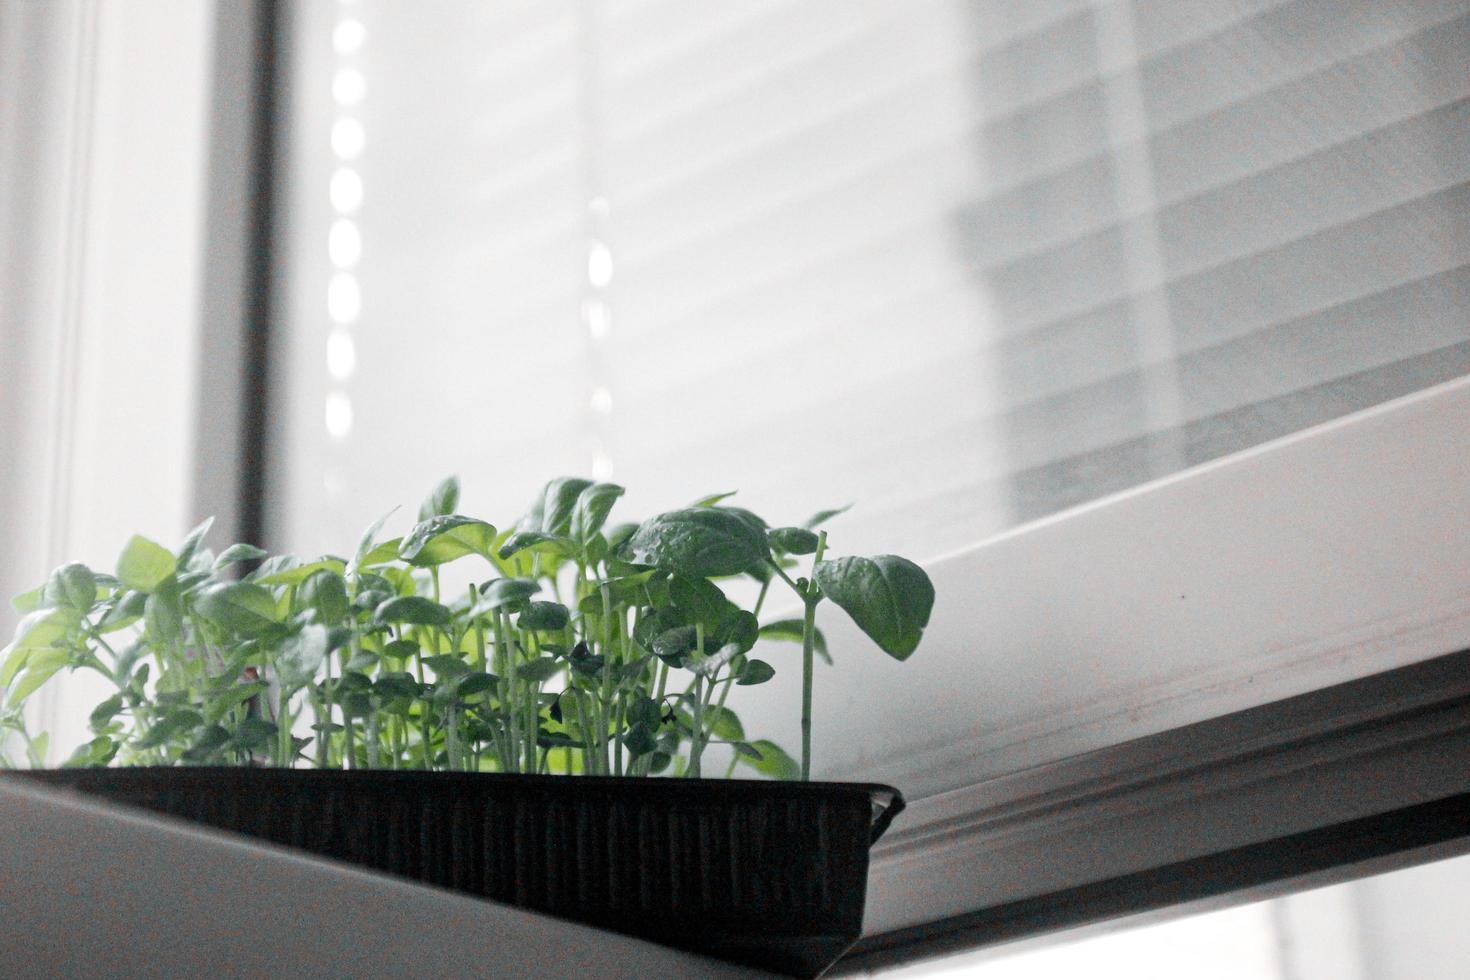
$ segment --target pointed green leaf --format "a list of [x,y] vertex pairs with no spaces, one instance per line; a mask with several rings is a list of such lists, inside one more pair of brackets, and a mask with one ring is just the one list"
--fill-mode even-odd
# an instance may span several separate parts
[[737,755],[740,762],[771,778],[782,780],[794,780],[800,777],[800,765],[775,743],[768,740],[760,740],[750,743],[758,757],[752,757],[749,753],[741,752]]
[[574,540],[585,544],[602,529],[615,503],[625,492],[623,487],[608,483],[595,483],[584,488],[579,494],[574,505],[569,526],[569,534]]
[[501,560],[507,560],[522,552],[532,548],[557,554],[563,551],[563,539],[538,530],[517,530],[504,540],[496,553]]
[[739,491],[729,491],[708,495],[693,502],[689,505],[691,508],[698,507],[711,507],[717,505],[722,501],[734,496]]
[[436,517],[454,514],[457,508],[460,494],[460,487],[457,477],[452,475],[443,479],[431,492],[421,505],[418,514],[418,522],[424,522]]
[[268,552],[256,546],[244,543],[237,543],[228,547],[214,560],[213,567],[215,571],[219,571],[230,566],[241,562],[262,559],[268,556]]
[[572,517],[579,497],[583,491],[592,485],[592,481],[578,478],[563,477],[550,481],[544,488],[540,499],[531,512],[540,518],[536,526],[528,525],[520,529],[541,531],[564,538],[570,534]]
[[11,601],[11,605],[14,611],[22,615],[28,614],[44,607],[45,603],[44,599],[45,585],[37,587],[13,597]]
[[124,585],[137,590],[150,593],[173,575],[177,567],[174,555],[161,545],[140,536],[134,536],[128,542],[118,560],[117,577]]
[[364,532],[361,536],[355,553],[354,562],[355,567],[364,567],[364,560],[374,549],[376,536],[388,519],[399,508],[395,507],[374,521]]
[[756,659],[751,659],[745,664],[736,683],[740,686],[755,686],[766,682],[774,677],[775,671],[767,662]]
[[[345,571],[346,564],[342,559],[331,556],[325,556],[310,563],[295,565],[263,575],[258,574],[250,576],[250,580],[262,585],[272,586],[276,585],[299,586],[313,575],[322,570],[328,570],[340,575]],[[266,567],[262,565],[258,572]]]
[[471,617],[477,617],[492,610],[505,606],[511,606],[523,602],[541,590],[541,584],[532,579],[518,578],[504,578],[492,580],[481,587],[481,596],[471,611]]
[[496,532],[493,526],[483,521],[458,515],[444,515],[431,518],[415,526],[400,545],[398,557],[420,567],[436,566],[469,555],[480,555],[488,560],[491,555]]
[[[790,619],[770,623],[760,628],[759,634],[760,638],[801,644],[803,640],[803,621],[799,619]],[[824,635],[820,629],[814,627],[813,640],[814,651],[823,661],[830,665],[832,661]]]
[[814,529],[825,523],[833,518],[842,514],[850,510],[853,504],[849,504],[839,508],[823,510],[815,514],[806,521],[803,526],[808,529]]
[[846,611],[863,631],[887,653],[899,660],[905,660],[918,646],[932,609],[935,593],[927,574],[915,563],[897,556],[880,555],[872,557],[846,557],[819,563],[814,570],[814,577],[822,593]]
[[179,567],[187,567],[216,519],[212,516],[207,518],[188,533],[178,553],[177,562]]

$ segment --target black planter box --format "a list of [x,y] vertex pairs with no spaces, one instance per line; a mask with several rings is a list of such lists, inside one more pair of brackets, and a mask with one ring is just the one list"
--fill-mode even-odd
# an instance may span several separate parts
[[860,936],[870,847],[904,805],[897,790],[866,784],[539,776],[391,771],[333,771],[239,768],[119,768],[35,771],[27,777],[457,891],[789,975],[814,978],[838,959]]

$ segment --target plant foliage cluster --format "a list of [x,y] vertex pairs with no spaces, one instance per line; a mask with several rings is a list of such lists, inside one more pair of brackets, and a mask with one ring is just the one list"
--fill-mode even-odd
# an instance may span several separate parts
[[[524,517],[508,531],[457,513],[459,484],[451,477],[434,488],[407,535],[381,540],[385,516],[366,530],[352,556],[302,561],[238,543],[216,555],[203,545],[210,521],[193,530],[176,553],[140,536],[129,540],[111,576],[74,563],[58,568],[42,586],[14,600],[24,617],[0,658],[0,734],[14,733],[35,766],[46,754],[46,736],[28,732],[22,711],[26,700],[62,671],[94,670],[116,689],[90,713],[91,738],[66,763],[71,766],[225,764],[625,775],[704,775],[705,752],[715,743],[730,746],[733,760],[774,778],[809,777],[813,657],[828,655],[814,612],[825,598],[840,606],[886,653],[904,660],[918,644],[933,604],[933,587],[919,566],[896,556],[826,558],[826,511],[799,527],[774,527],[719,495],[635,525],[607,523],[622,487],[567,477],[550,482]],[[753,653],[761,640],[801,643],[803,655],[803,745],[800,765],[772,741],[751,739],[727,700],[733,688],[768,683],[776,668]],[[791,589],[802,603],[802,618],[762,622],[758,619],[772,585]],[[466,559],[490,576],[452,595],[441,590],[441,568]],[[751,610],[731,601],[719,583],[739,575],[760,583]]]

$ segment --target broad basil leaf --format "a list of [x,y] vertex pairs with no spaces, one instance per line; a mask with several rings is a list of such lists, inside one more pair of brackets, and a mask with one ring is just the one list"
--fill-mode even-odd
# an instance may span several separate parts
[[768,537],[772,546],[777,550],[793,555],[804,555],[813,554],[818,547],[819,539],[818,534],[804,528],[790,527],[783,527],[768,531]]
[[771,778],[782,780],[794,780],[800,777],[800,765],[775,743],[768,740],[759,740],[749,745],[758,755],[752,756],[747,752],[739,751],[738,756],[740,762]]
[[422,567],[435,566],[472,554],[490,559],[496,532],[493,526],[483,521],[458,515],[444,515],[431,518],[415,526],[399,547],[398,557]]
[[277,625],[276,602],[269,590],[257,584],[245,582],[233,582],[208,586],[197,595],[194,601],[195,611],[204,618],[234,633],[246,636],[258,636]]
[[172,576],[178,567],[174,555],[161,545],[135,534],[128,542],[118,560],[117,577],[124,585],[142,592],[151,592]]
[[375,619],[382,623],[395,623],[443,627],[449,624],[452,617],[448,608],[426,597],[418,596],[398,596],[384,602],[377,607],[374,614]]
[[624,546],[634,563],[672,569],[690,576],[703,577],[738,574],[763,563],[769,554],[764,528],[752,523],[747,513],[731,508],[706,507],[685,509],[662,514],[643,523]]
[[935,596],[932,584],[923,569],[909,560],[892,555],[870,557],[847,557],[819,563],[813,571],[816,583],[824,594],[847,612],[862,630],[887,653],[899,660],[907,659],[917,647],[930,616]]
[[530,603],[517,619],[517,627],[522,630],[539,631],[554,631],[564,629],[570,621],[570,612],[565,606],[554,602],[535,601]]
[[97,598],[97,584],[95,576],[86,566],[79,563],[71,563],[54,570],[44,589],[44,598],[49,605],[66,606],[84,614],[90,611]]
[[277,680],[285,691],[292,692],[310,683],[322,666],[328,652],[328,630],[319,624],[308,624],[297,633],[286,638],[275,651],[274,661]]

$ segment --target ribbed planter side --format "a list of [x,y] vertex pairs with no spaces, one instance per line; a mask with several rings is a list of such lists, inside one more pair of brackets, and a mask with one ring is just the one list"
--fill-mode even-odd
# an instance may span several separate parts
[[860,936],[870,846],[903,804],[892,788],[858,784],[707,781],[413,772],[288,770],[237,768],[139,768],[43,771],[25,775],[125,803],[431,884],[791,975],[816,977]]

